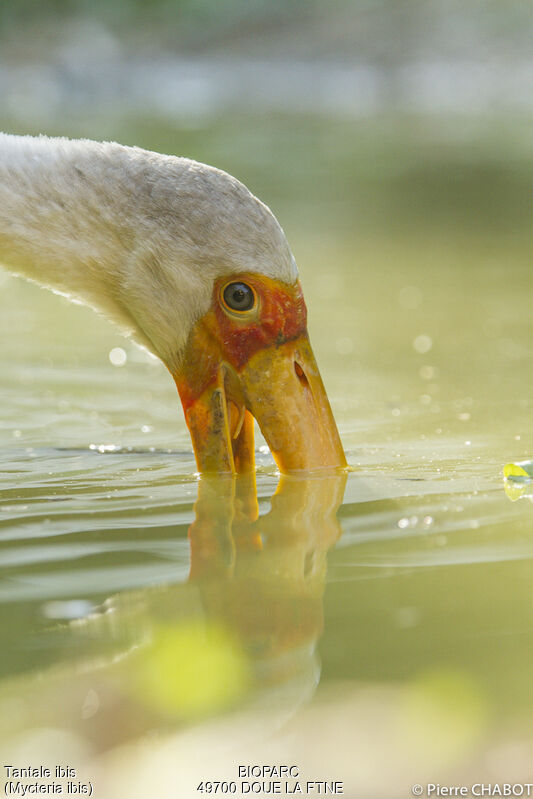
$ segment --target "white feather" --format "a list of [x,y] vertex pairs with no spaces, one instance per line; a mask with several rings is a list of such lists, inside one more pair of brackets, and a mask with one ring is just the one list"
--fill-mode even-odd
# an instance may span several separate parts
[[297,278],[296,266],[282,230],[271,211],[234,178],[224,172],[197,162],[110,143],[42,137],[19,137],[0,133],[0,262],[10,270],[90,306],[112,319],[128,334],[157,354],[173,372],[178,366],[190,328],[210,307],[214,281],[221,276],[250,270],[292,284]]

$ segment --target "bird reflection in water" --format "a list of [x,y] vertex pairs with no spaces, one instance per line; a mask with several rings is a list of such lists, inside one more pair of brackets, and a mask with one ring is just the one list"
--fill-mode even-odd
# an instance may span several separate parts
[[250,666],[255,687],[264,690],[269,686],[284,687],[302,700],[314,690],[319,674],[316,645],[323,629],[323,596],[325,584],[327,552],[339,538],[341,530],[336,513],[342,501],[347,474],[334,474],[308,479],[282,475],[268,513],[258,516],[253,476],[223,479],[204,477],[200,480],[194,520],[189,532],[191,551],[190,582],[198,587],[206,617],[230,631],[242,647]]
[[[254,475],[200,478],[194,520],[190,527],[190,574],[186,582],[120,592],[87,617],[36,631],[43,658],[38,681],[32,672],[22,674],[9,690],[8,699],[21,695],[17,729],[26,737],[32,729],[51,726],[67,730],[70,741],[82,739],[89,750],[102,751],[143,736],[149,730],[173,728],[237,710],[251,711],[258,720],[273,711],[276,726],[312,696],[320,676],[316,647],[323,628],[323,603],[327,554],[342,532],[336,514],[343,497],[346,473],[308,477],[282,476],[267,513],[259,515]],[[4,729],[0,721],[0,742],[13,738],[13,724]]]

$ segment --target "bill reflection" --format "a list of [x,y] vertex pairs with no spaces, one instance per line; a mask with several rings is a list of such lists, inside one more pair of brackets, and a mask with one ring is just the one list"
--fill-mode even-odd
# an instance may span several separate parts
[[[50,622],[36,635],[43,650],[41,667],[20,675],[11,677],[4,698],[9,705],[17,704],[16,725],[6,712],[0,726],[0,741],[15,759],[39,729],[58,728],[89,756],[140,740],[148,732],[162,734],[213,718],[250,710],[258,721],[268,715],[276,726],[312,697],[319,678],[318,642],[323,628],[323,604],[327,553],[342,533],[335,514],[343,498],[346,475],[310,478],[282,477],[266,514],[259,516],[254,476],[201,478],[193,522],[189,528],[190,568],[186,581],[123,591],[76,621]],[[0,711],[4,703],[0,689]],[[60,755],[52,751],[51,760]]]
[[226,630],[239,645],[248,666],[250,688],[265,692],[292,691],[296,703],[312,693],[318,680],[319,666],[316,649],[323,626],[323,596],[325,584],[327,553],[342,533],[335,514],[342,501],[346,479],[346,474],[309,479],[282,476],[268,513],[258,517],[253,481],[246,477],[225,480],[204,478],[200,481],[195,521],[190,529],[191,561],[190,584],[199,590],[205,621]]

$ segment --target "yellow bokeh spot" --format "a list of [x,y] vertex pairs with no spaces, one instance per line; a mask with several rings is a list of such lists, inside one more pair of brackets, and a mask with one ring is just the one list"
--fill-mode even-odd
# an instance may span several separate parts
[[249,669],[245,654],[228,632],[223,627],[198,621],[179,624],[160,625],[154,630],[152,644],[141,654],[135,681],[143,701],[160,711],[170,715],[190,719],[211,714],[225,709],[237,701],[246,691],[249,684]]
[[445,764],[470,751],[479,743],[480,738],[485,732],[488,719],[488,706],[486,697],[478,684],[467,673],[445,668],[432,670],[422,674],[406,688],[402,704],[402,718],[403,734],[411,744],[421,751],[425,750],[425,755],[431,762]]

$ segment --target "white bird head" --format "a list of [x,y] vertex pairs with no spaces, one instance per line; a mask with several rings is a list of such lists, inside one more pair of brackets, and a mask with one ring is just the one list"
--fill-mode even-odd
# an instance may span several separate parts
[[12,148],[7,167],[0,161],[0,256],[16,271],[103,311],[164,361],[177,384],[200,471],[248,471],[254,466],[253,423],[255,417],[280,469],[285,472],[346,466],[343,450],[306,331],[306,309],[293,256],[281,228],[271,211],[231,175],[204,164],[109,143],[0,136],[0,149]]

